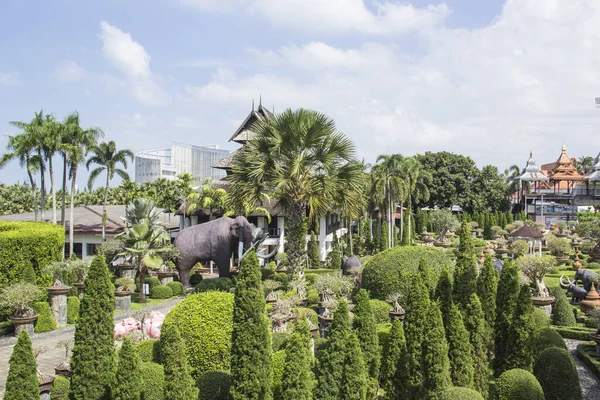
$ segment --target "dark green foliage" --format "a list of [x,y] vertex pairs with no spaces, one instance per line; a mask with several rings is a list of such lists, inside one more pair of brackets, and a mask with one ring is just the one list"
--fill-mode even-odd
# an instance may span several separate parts
[[395,320],[392,325],[389,340],[385,349],[385,358],[384,356],[380,379],[382,386],[386,394],[385,399],[399,399],[406,395],[406,382],[408,375],[406,361],[406,341],[401,320]]
[[536,331],[546,328],[550,326],[550,320],[545,311],[542,309],[535,307],[533,311],[533,316],[532,314],[533,321],[533,325]]
[[491,256],[487,255],[480,273],[477,279],[477,294],[481,302],[481,306],[484,312],[486,332],[486,346],[488,350],[488,356],[492,357],[494,353],[494,337],[496,318],[496,301],[499,277],[498,271],[493,266],[493,262]]
[[390,322],[389,312],[392,308],[390,304],[384,301],[376,299],[370,299],[370,304],[374,319],[376,324],[382,324]]
[[319,244],[314,230],[311,234],[311,238],[309,243],[308,254],[310,262],[311,268],[319,268],[321,263],[320,262],[320,257]]
[[477,295],[473,294],[470,302],[465,310],[464,317],[465,327],[469,334],[469,341],[471,345],[472,357],[474,373],[473,388],[479,392],[482,396],[487,398],[488,390],[488,378],[490,374],[489,363],[489,353],[486,343],[488,338],[487,333],[488,331],[480,301]]
[[533,336],[535,330],[533,316],[533,306],[531,302],[531,292],[528,286],[525,285],[521,288],[510,326],[508,335],[510,346],[510,350],[507,363],[507,369],[520,368],[530,371],[532,367],[533,356],[532,349]]
[[141,398],[142,384],[142,380],[139,368],[139,357],[132,344],[129,338],[125,338],[118,354],[117,372],[115,378],[115,384],[113,388],[113,400],[137,400]]
[[442,315],[444,326],[448,326],[449,322],[449,317],[452,306],[452,294],[453,290],[451,278],[450,274],[446,265],[444,267],[436,286],[434,299],[438,302]]
[[408,288],[409,275],[412,273],[417,273],[422,259],[426,262],[431,272],[430,279],[433,280],[425,285],[428,287],[435,286],[442,271],[444,265],[448,265],[451,274],[453,270],[453,263],[447,254],[442,250],[434,247],[416,246],[408,246],[404,247],[397,247],[376,255],[367,262],[363,271],[362,286],[370,292],[371,297],[385,301],[390,295],[396,292],[402,293],[406,299]]
[[339,395],[340,399],[349,400],[365,400],[367,394],[370,388],[370,393],[375,394],[373,387],[369,387],[369,377],[367,371],[367,366],[364,361],[359,341],[354,333],[350,333],[346,348],[346,358],[343,367],[343,372]]
[[[187,297],[180,302],[168,313],[162,326],[161,330],[167,329],[169,324],[177,327],[185,343],[186,357],[189,363],[192,376],[196,379],[205,371],[228,370],[230,365],[230,356],[233,310],[233,294],[213,291],[195,294]],[[161,339],[161,348],[168,345]]]
[[551,347],[556,347],[562,349],[567,350],[566,344],[560,334],[553,329],[549,327],[541,329],[535,332],[533,340],[533,356],[535,361],[541,353],[545,350]]
[[334,269],[340,269],[342,262],[342,255],[340,246],[335,229],[333,233],[332,244],[332,248],[327,257],[327,268]]
[[150,293],[151,291],[151,297],[154,299],[167,299],[172,297],[173,296],[173,292],[170,287],[167,286],[157,285],[153,287],[152,287]]
[[190,373],[188,362],[185,356],[185,345],[176,326],[171,324],[161,329],[161,340],[164,345],[161,349],[161,353],[164,363],[164,369],[165,383],[164,387],[165,399],[174,400],[184,400],[197,398],[198,394],[198,390],[195,386],[195,382]]
[[114,346],[113,331],[114,327],[113,316],[115,305],[114,295],[110,279],[110,275],[103,256],[96,256],[92,262],[87,276],[85,280],[84,292],[80,307],[79,320],[75,331],[73,353],[71,360],[71,396],[73,400],[106,399],[110,394],[109,388],[114,378],[116,364]]
[[76,324],[78,320],[79,316],[80,302],[79,298],[76,296],[68,296],[67,301],[67,324]]
[[[422,344],[423,359],[422,362],[424,383],[421,393],[428,399],[435,399],[439,393],[452,384],[450,373],[450,363],[448,357],[448,346],[445,335],[441,313],[437,304],[438,303],[432,302],[427,313],[427,333]],[[412,398],[422,398],[416,396]]]
[[[450,371],[452,382],[454,386],[468,387],[472,387],[473,383],[473,374],[474,370],[471,344],[469,340],[469,334],[465,327],[461,313],[456,305],[453,305],[450,312],[448,324],[446,327],[446,335],[448,342],[448,357],[450,360]],[[468,303],[467,307],[471,306]]]
[[271,344],[270,325],[265,309],[265,300],[260,275],[259,259],[254,251],[250,251],[243,261],[241,270],[237,279],[234,303],[233,325],[231,353],[231,374],[232,382],[230,392],[233,400],[271,399]]
[[38,314],[38,318],[35,323],[35,333],[39,333],[48,332],[56,329],[57,327],[56,322],[53,315],[48,302],[43,301],[34,303],[32,308]]
[[168,282],[166,286],[172,289],[173,296],[178,296],[182,294],[183,292],[183,286],[181,282],[177,282],[175,281],[173,282]]
[[165,382],[163,366],[154,362],[140,362],[139,367],[140,373],[142,377],[142,400],[164,400],[164,386]]
[[283,373],[281,381],[281,400],[311,400],[313,388],[315,384],[315,379],[312,368],[314,362],[311,350],[311,338],[308,324],[302,320],[298,322],[286,346],[285,355],[285,359],[283,367]]
[[460,243],[458,249],[454,279],[453,294],[453,301],[464,309],[470,300],[471,294],[476,293],[477,285],[477,272],[470,227],[467,222],[463,222],[461,226],[460,235]]
[[533,373],[538,380],[543,390],[545,396],[545,400],[582,400],[582,393],[579,378],[573,359],[567,350],[555,347],[550,347],[542,352],[537,359],[533,369]]
[[231,378],[229,372],[225,371],[213,371],[205,373],[200,376],[197,382],[197,386],[199,389],[199,395],[198,400],[228,400],[230,399],[229,395],[231,383]]
[[435,294],[436,286],[438,282],[438,276],[434,270],[430,267],[428,262],[425,258],[421,258],[419,261],[417,273],[420,274],[432,298]]
[[574,313],[572,308],[566,295],[564,290],[560,288],[556,287],[550,289],[551,293],[556,299],[556,300],[552,307],[552,324],[559,326],[572,326],[576,325],[576,321]]
[[0,286],[23,281],[37,284],[43,287],[50,286],[52,282],[50,274],[42,275],[42,270],[52,262],[62,260],[63,251],[65,240],[65,231],[62,226],[46,223],[0,221]]
[[376,393],[377,383],[381,362],[377,331],[375,321],[369,300],[369,293],[362,288],[356,295],[354,299],[355,308],[354,309],[354,316],[352,326],[354,330],[361,348],[363,358],[368,376],[371,378],[367,391],[369,398],[374,397]]
[[192,273],[190,277],[190,285],[195,287],[195,286],[199,284],[203,279],[202,275],[198,273]]
[[327,339],[320,337],[318,337],[314,339],[314,347],[315,351],[314,354],[316,359],[320,359],[323,352],[327,343]]
[[484,397],[478,392],[474,390],[468,388],[460,387],[453,387],[448,389],[447,389],[441,393],[438,397],[439,400],[484,400]]
[[389,247],[389,240],[388,223],[384,221],[381,225],[381,234],[379,246],[379,250],[382,251],[387,250]]
[[160,281],[157,277],[151,276],[150,276],[145,279],[145,282],[149,285],[150,291],[156,286],[161,286],[161,282]]
[[4,400],[38,400],[40,397],[37,374],[37,364],[33,353],[31,340],[26,332],[22,331],[13,349],[9,362],[9,369],[5,387]]
[[496,301],[495,348],[494,369],[496,376],[499,376],[502,372],[506,370],[508,358],[513,345],[509,342],[509,332],[513,314],[517,303],[517,298],[519,294],[519,278],[517,269],[514,262],[507,262],[504,266],[502,275],[499,280]]
[[215,280],[215,285],[217,289],[217,290],[226,291],[230,291],[230,290],[234,285],[231,279],[226,277],[220,277]]
[[50,400],[69,400],[69,396],[70,380],[63,376],[56,376],[55,380],[54,380],[50,395]]
[[290,336],[288,333],[272,333],[271,338],[272,336],[272,351],[275,352],[282,350],[286,347],[287,342]]
[[272,370],[272,377],[271,390],[273,398],[277,399],[281,398],[282,382],[283,370],[286,353],[284,349],[273,353],[272,354],[271,366]]
[[[261,278],[263,281],[270,278],[270,277],[276,273],[274,269],[268,268],[262,268],[261,271]],[[274,264],[274,262],[270,262],[269,265],[272,263]],[[305,274],[305,278],[307,274]]]
[[288,276],[286,273],[280,272],[282,273],[276,273],[269,278],[271,279],[281,283],[281,290],[287,290],[287,288],[289,280]]
[[160,341],[156,339],[149,339],[138,342],[133,346],[140,358],[141,362],[153,362],[158,363],[161,361],[160,356]]
[[500,400],[545,400],[543,389],[542,388],[534,375],[527,371],[522,369],[513,369],[503,372],[502,374],[496,381],[494,387],[495,399]]

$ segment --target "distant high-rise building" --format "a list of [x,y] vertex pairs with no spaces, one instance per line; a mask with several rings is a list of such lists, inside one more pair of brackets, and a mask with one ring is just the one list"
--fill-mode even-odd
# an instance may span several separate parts
[[143,151],[135,155],[135,181],[139,183],[154,181],[159,178],[176,179],[177,176],[183,173],[189,173],[196,179],[196,183],[200,183],[205,178],[211,178],[214,180],[220,180],[226,175],[225,171],[212,168],[214,164],[228,156],[229,151],[220,149],[218,145],[198,146],[176,142],[173,142],[172,147],[167,148]]

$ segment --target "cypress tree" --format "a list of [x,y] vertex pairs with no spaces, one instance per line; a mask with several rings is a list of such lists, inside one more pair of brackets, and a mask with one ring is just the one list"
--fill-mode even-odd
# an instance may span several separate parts
[[418,273],[422,278],[428,290],[431,298],[435,295],[436,285],[436,279],[435,274],[433,270],[429,265],[426,259],[424,257],[419,260],[418,269]]
[[290,336],[287,342],[285,351],[286,353],[283,370],[282,379],[282,400],[312,400],[313,396],[312,392],[315,384],[315,378],[312,371],[313,359],[311,348],[311,339],[309,327],[306,321],[300,320],[295,327],[294,331]]
[[468,222],[462,222],[459,238],[460,240],[457,257],[453,291],[454,289],[453,301],[463,310],[470,300],[470,295],[476,292],[476,284],[477,274],[475,258],[470,228]]
[[502,229],[504,229],[508,223],[506,214],[505,213],[501,213],[499,217],[499,224]]
[[496,301],[495,345],[494,362],[494,370],[497,377],[504,371],[508,369],[507,366],[508,356],[513,345],[509,340],[509,333],[512,317],[516,306],[517,298],[519,294],[519,278],[517,268],[514,262],[510,261],[505,264],[499,280]]
[[448,326],[448,322],[451,308],[453,303],[452,302],[452,293],[453,289],[450,274],[447,265],[445,265],[441,273],[437,283],[434,299],[438,302],[442,315],[444,326]]
[[442,317],[437,303],[432,302],[427,313],[427,334],[423,342],[423,373],[424,377],[423,384],[423,392],[424,396],[412,397],[420,399],[424,397],[428,399],[437,399],[437,395],[452,384],[450,374],[450,364],[448,356],[448,347],[443,326]]
[[380,251],[383,251],[389,248],[388,237],[388,225],[385,221],[380,225],[382,226],[381,231],[380,244],[380,248],[379,246]]
[[164,361],[164,374],[165,378],[164,397],[167,400],[181,400],[194,399],[198,398],[198,389],[195,382],[190,373],[188,362],[185,353],[185,345],[175,324],[168,324],[162,329],[160,338],[161,346],[161,351]]
[[142,379],[139,367],[139,355],[135,350],[129,338],[125,338],[118,354],[118,358],[117,371],[115,379],[115,385],[113,389],[113,400],[138,400],[141,398],[142,384]]
[[486,323],[480,300],[476,294],[472,294],[471,300],[466,309],[464,316],[465,327],[468,331],[469,341],[471,345],[471,357],[473,361],[474,373],[473,388],[479,392],[484,398],[488,398],[488,378],[490,374],[489,365],[489,356],[488,349],[486,345],[488,339],[487,334]]
[[337,269],[341,269],[342,260],[342,256],[340,246],[336,232],[335,233],[335,229],[333,233],[332,244],[332,249],[327,257],[328,268]]
[[450,360],[450,372],[453,385],[456,386],[471,388],[473,384],[473,375],[474,371],[472,355],[472,350],[467,329],[465,327],[461,313],[455,304],[451,308],[449,322],[446,328],[446,334],[449,349],[448,356]]
[[370,378],[368,388],[369,397],[375,397],[379,375],[380,363],[381,365],[379,344],[376,325],[370,302],[369,295],[365,289],[361,289],[355,297],[354,301],[355,305],[354,312],[354,316],[352,324],[360,345],[367,372]]
[[507,216],[507,224],[511,224],[514,223],[514,217],[512,212],[508,212],[506,218]]
[[394,400],[404,398],[407,396],[405,389],[408,376],[406,361],[406,356],[407,346],[402,323],[398,318],[393,322],[385,353],[382,369],[381,376],[382,387],[385,392],[385,400]]
[[358,338],[354,332],[350,332],[347,343],[346,348],[342,379],[340,386],[340,400],[365,400],[366,398],[368,383],[368,375]]
[[114,381],[114,377],[116,365],[113,334],[114,325],[113,316],[115,305],[113,286],[110,280],[110,275],[103,256],[97,255],[92,262],[84,286],[84,293],[80,304],[79,317],[74,336],[74,344],[71,362],[71,374],[70,397],[74,400],[107,399],[111,397],[110,386]]
[[496,320],[496,300],[499,276],[498,277],[498,272],[493,266],[493,262],[491,256],[487,255],[480,274],[477,280],[477,292],[484,313],[486,324],[486,340],[489,356],[492,357],[494,350],[494,328]]
[[4,396],[4,400],[39,400],[40,394],[37,373],[37,363],[32,348],[32,344],[27,332],[23,331],[19,335],[18,339],[13,349],[9,362],[9,369],[6,382]]
[[238,275],[234,303],[233,327],[231,353],[231,382],[230,393],[233,400],[267,400],[272,398],[271,387],[272,376],[271,367],[271,337],[268,318],[266,312],[266,304],[261,281],[261,276],[258,258],[254,250],[250,250],[242,262],[242,268]]
[[520,368],[531,372],[533,359],[532,343],[535,326],[533,318],[534,308],[531,301],[531,292],[528,286],[524,285],[520,290],[515,310],[514,310],[508,336],[510,345],[511,345],[507,363],[506,369]]
[[309,257],[312,269],[313,268],[319,268],[320,264],[320,258],[319,245],[316,236],[315,231],[311,232],[311,238],[309,244]]

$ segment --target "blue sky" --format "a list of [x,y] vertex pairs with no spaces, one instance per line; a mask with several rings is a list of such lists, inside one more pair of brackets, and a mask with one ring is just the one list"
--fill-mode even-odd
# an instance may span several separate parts
[[[502,169],[513,163],[524,164],[531,148],[538,163],[554,161],[564,141],[572,157],[597,154],[600,149],[599,135],[600,111],[594,108],[593,98],[599,94],[600,1],[588,0],[448,0],[444,2],[369,0],[148,0],[144,1],[2,0],[0,7],[0,150],[6,147],[6,135],[18,133],[8,122],[12,120],[30,120],[35,110],[42,109],[60,118],[77,109],[85,126],[101,126],[107,138],[135,151],[170,146],[172,139],[195,144],[218,144],[229,150],[237,146],[226,141],[260,96],[269,108],[314,108],[326,113],[335,119],[339,128],[356,142],[359,155],[371,163],[379,153],[398,152],[408,155],[417,152],[447,150],[471,156],[480,165],[493,164]],[[24,180],[26,175],[14,162],[0,171],[0,182],[11,183]],[[84,184],[87,175],[82,171],[80,184]]]

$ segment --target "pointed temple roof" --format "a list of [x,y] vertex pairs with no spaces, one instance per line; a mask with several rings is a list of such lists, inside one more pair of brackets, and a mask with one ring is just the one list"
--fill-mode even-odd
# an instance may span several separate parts
[[513,233],[512,232],[511,237],[516,238],[535,238],[535,239],[543,237],[543,234],[539,231],[535,229],[534,229],[528,224],[527,224],[522,227]]
[[552,180],[557,181],[565,180],[570,181],[581,181],[586,179],[582,174],[581,175],[575,165],[575,159],[568,156],[566,152],[566,146],[563,144],[561,153],[556,162],[542,165],[541,170],[546,175]]
[[548,177],[541,173],[539,167],[535,163],[535,161],[532,156],[532,151],[530,151],[530,156],[527,162],[527,167],[526,165],[525,171],[519,178],[520,180],[525,181],[547,181]]
[[243,144],[251,138],[251,128],[253,124],[257,121],[262,121],[270,119],[275,115],[262,105],[262,98],[258,107],[255,111],[254,108],[254,102],[253,105],[252,110],[246,118],[234,133],[229,140]]

